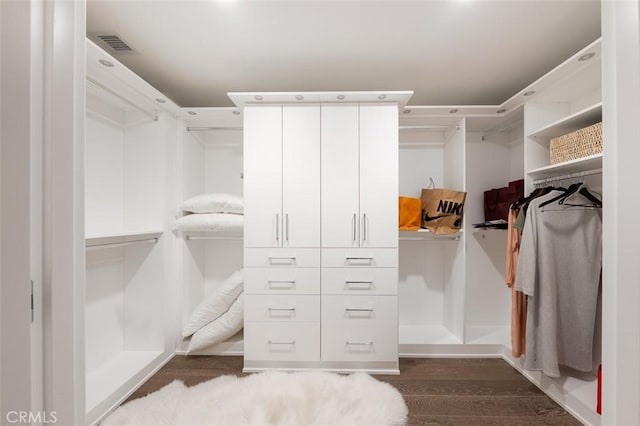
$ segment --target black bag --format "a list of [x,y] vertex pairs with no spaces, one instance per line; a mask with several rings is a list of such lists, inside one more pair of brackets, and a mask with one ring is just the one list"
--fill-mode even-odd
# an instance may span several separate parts
[[518,199],[524,196],[524,179],[514,181],[510,182],[508,187],[493,189],[484,192],[484,209],[485,221],[502,220],[507,221],[508,217],[509,207]]

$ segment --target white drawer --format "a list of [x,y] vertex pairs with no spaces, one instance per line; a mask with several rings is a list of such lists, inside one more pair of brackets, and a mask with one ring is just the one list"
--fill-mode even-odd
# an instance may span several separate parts
[[397,296],[322,296],[322,352],[321,357],[323,361],[398,361],[398,337]]
[[244,263],[245,267],[271,267],[275,266],[292,267],[320,267],[320,249],[312,248],[245,248],[244,253]]
[[246,295],[244,302],[244,315],[245,321],[268,321],[291,322],[319,322],[320,318],[320,296],[296,295]]
[[378,249],[356,248],[358,249],[322,249],[322,267],[398,267],[398,249],[394,248]]
[[266,267],[248,267],[244,269],[244,288],[245,294],[320,294],[320,268],[306,268],[284,267],[280,268]]
[[245,322],[244,329],[244,360],[267,361],[318,361],[320,357],[320,323],[301,323]]
[[379,295],[397,295],[398,279],[398,268],[352,268],[340,267],[338,268],[322,268],[322,294],[337,294],[360,295],[374,294]]

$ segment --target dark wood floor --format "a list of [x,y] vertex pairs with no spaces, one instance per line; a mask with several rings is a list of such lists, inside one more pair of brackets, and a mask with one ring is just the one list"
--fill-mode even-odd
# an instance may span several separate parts
[[[374,376],[380,380],[390,383],[402,393],[409,408],[409,425],[577,425],[581,424],[504,361],[500,359],[400,359],[400,376]],[[162,387],[175,379],[179,379],[189,386],[225,374],[242,375],[242,357],[176,356],[131,396],[129,400],[141,397]]]

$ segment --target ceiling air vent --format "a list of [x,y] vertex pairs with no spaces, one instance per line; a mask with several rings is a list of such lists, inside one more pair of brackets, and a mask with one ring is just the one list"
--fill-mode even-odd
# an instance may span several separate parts
[[113,32],[105,32],[101,33],[97,33],[89,34],[89,38],[113,54],[128,54],[135,53],[135,50],[117,34]]

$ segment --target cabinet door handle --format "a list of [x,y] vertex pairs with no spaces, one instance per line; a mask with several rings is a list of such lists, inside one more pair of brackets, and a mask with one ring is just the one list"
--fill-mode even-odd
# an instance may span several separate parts
[[285,215],[285,239],[288,244],[289,241],[289,216],[287,212]]
[[279,239],[280,232],[280,225],[279,215],[280,214],[276,213],[276,240],[279,244],[280,238]]
[[357,238],[356,231],[356,218],[357,216],[355,212],[353,215],[352,225],[353,233],[353,241],[355,242]]
[[367,216],[365,212],[363,215],[363,242],[365,242],[367,238]]

